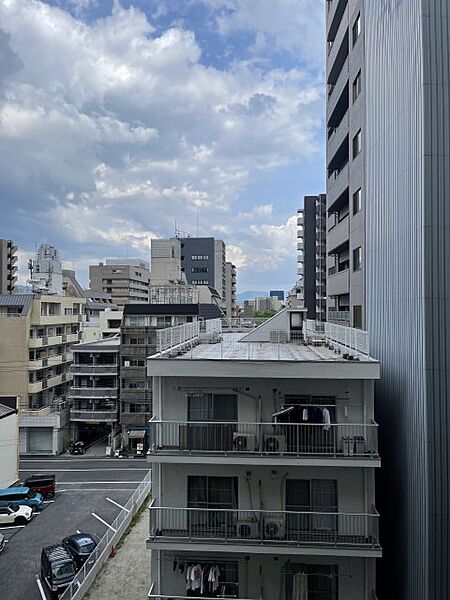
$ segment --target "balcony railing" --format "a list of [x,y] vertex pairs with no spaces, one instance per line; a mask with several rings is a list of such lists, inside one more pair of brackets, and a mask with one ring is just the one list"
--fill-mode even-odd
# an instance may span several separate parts
[[71,368],[71,372],[74,374],[84,373],[89,374],[113,374],[117,373],[118,365],[91,365],[73,364],[72,362]]
[[118,388],[109,388],[87,387],[72,387],[70,390],[70,397],[81,397],[92,398],[96,397],[109,398],[116,398],[118,395]]
[[182,541],[188,543],[214,543],[219,544],[232,543],[248,545],[330,547],[336,548],[380,550],[378,527],[378,513],[346,513],[334,511],[277,511],[229,509],[156,507],[151,505],[149,509],[150,516],[149,541]]
[[350,323],[350,311],[335,311],[329,310],[328,313],[328,320],[330,321],[334,321]]
[[151,439],[151,452],[155,454],[181,453],[188,454],[199,453],[244,456],[254,455],[265,456],[288,456],[297,457],[308,456],[346,458],[352,457],[378,459],[378,427],[377,423],[363,424],[332,424],[328,425],[308,423],[293,424],[218,422],[150,421]]
[[[157,593],[154,591],[155,587],[155,583],[152,583],[147,596],[148,598],[160,600],[189,600],[193,596],[188,596],[180,595]],[[216,600],[218,596],[212,597],[203,596],[200,597],[204,600]],[[231,597],[237,600],[247,600],[249,599],[244,599],[239,596],[225,596],[227,597]],[[261,596],[258,600],[262,600]]]
[[86,410],[70,409],[70,419],[73,421],[103,421],[108,422],[117,420],[117,409],[109,410]]

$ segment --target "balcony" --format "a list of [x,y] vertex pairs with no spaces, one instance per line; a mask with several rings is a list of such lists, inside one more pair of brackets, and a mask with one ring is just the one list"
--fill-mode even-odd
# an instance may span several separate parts
[[196,508],[155,507],[153,501],[149,508],[150,527],[147,548],[152,549],[190,547],[194,546],[205,547],[210,551],[289,554],[295,551],[296,554],[316,554],[336,556],[381,557],[378,529],[379,514],[374,510],[371,514],[316,511],[280,511]]
[[71,369],[71,373],[76,374],[90,375],[97,374],[101,375],[116,374],[118,370],[118,365],[93,365],[73,364],[72,362]]
[[[166,595],[168,594],[158,593],[154,592],[155,587],[155,583],[152,583],[149,591],[147,595],[147,598],[159,600],[189,600],[193,596],[176,595],[172,594]],[[239,596],[231,596],[237,600],[247,600],[249,599],[244,599]],[[209,598],[202,596],[205,600],[214,600],[213,598]]]
[[327,240],[329,251],[330,252],[334,249],[339,247],[346,243],[349,243],[350,233],[350,221],[349,212],[345,212],[343,211],[340,216],[335,213],[335,220],[334,224],[330,228],[328,234],[328,240]]
[[341,311],[333,310],[329,310],[328,313],[328,321],[333,322],[350,324],[350,311],[346,310],[339,310]]
[[120,423],[123,425],[129,426],[129,425],[145,427],[147,426],[151,417],[151,411],[145,412],[126,412],[122,411],[120,415]]
[[72,387],[70,390],[70,397],[91,398],[118,398],[118,388],[109,388],[87,387]]
[[345,294],[349,294],[350,278],[349,272],[349,268],[344,269],[338,272],[332,273],[333,266],[330,270],[328,279],[327,280],[327,292],[328,296],[336,296]]
[[347,465],[354,461],[354,466],[378,466],[380,461],[378,450],[378,425],[373,422],[369,424],[332,424],[328,425],[309,423],[293,424],[218,422],[157,421],[153,420],[149,423],[151,433],[150,460],[154,462],[204,462],[206,456],[213,456],[216,463],[272,464],[339,465]]
[[117,409],[107,410],[80,410],[74,408],[70,410],[70,421],[97,422],[106,422],[117,421]]

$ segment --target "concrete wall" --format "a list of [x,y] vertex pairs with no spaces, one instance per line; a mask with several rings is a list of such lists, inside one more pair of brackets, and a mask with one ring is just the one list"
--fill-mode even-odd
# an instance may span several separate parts
[[30,323],[30,318],[29,317],[11,318],[0,318],[0,395],[10,395],[19,397],[19,407],[28,408],[28,363],[29,357],[28,346]]
[[7,487],[14,483],[18,480],[19,456],[19,438],[18,415],[12,414],[0,419],[0,489]]

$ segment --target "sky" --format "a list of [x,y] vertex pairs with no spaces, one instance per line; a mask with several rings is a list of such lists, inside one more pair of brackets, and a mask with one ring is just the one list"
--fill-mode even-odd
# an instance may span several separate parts
[[150,239],[182,235],[212,236],[225,240],[228,258],[238,266],[238,290],[290,289],[296,280],[296,214],[304,195],[323,193],[325,184],[324,133],[325,92],[324,57],[324,0],[0,0],[0,235],[18,243],[21,281],[26,280],[26,262],[41,241],[57,246],[67,267],[76,269],[82,283],[88,285],[88,266],[108,257],[139,257],[150,260]]

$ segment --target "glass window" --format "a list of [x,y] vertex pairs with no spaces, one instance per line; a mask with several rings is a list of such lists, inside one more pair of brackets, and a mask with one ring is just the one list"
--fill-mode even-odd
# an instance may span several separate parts
[[360,305],[354,305],[353,308],[353,327],[356,328],[362,328],[362,306]]
[[237,396],[234,394],[216,394],[200,393],[198,394],[193,394],[188,397],[188,421],[229,421],[237,421]]
[[353,46],[355,45],[361,33],[361,16],[362,15],[358,14],[353,25],[352,30],[352,34]]
[[361,130],[359,130],[353,139],[353,159],[361,152],[362,146],[362,135]]
[[357,271],[361,269],[362,265],[362,247],[358,247],[353,250],[353,271]]
[[362,205],[362,192],[360,187],[353,195],[353,214],[356,215],[357,213],[361,211]]
[[355,102],[359,96],[361,92],[361,72],[360,70],[353,82],[352,88],[353,92],[352,91],[353,102]]

